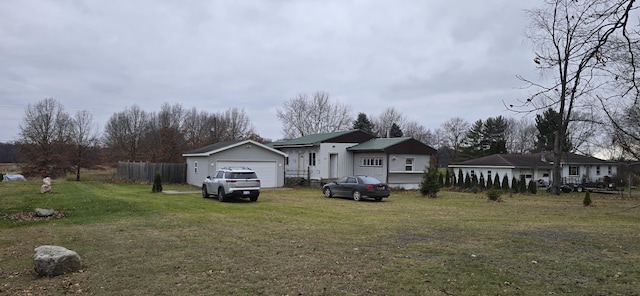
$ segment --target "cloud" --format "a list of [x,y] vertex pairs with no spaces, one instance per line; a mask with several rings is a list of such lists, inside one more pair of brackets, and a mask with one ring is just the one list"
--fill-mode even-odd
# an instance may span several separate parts
[[0,141],[16,140],[25,106],[53,96],[70,111],[89,109],[101,127],[113,113],[137,103],[146,111],[158,111],[163,102],[210,112],[218,112],[234,107],[244,108],[259,132],[265,138],[280,139],[282,130],[275,113],[284,101],[301,93],[325,91],[335,100],[351,105],[355,116],[359,111],[375,116],[389,106],[394,106],[408,117],[432,129],[453,116],[469,117],[468,121],[505,114],[500,100],[521,96],[515,75],[532,73],[531,50],[522,36],[526,22],[521,1],[498,0],[488,1],[458,1],[455,6],[448,1],[294,1],[284,0],[262,1],[46,1],[26,0],[5,2],[0,5],[0,101]]

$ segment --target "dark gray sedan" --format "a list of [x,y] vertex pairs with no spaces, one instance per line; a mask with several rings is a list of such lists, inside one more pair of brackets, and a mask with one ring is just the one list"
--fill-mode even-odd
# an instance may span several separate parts
[[390,196],[390,189],[388,185],[380,181],[374,177],[366,176],[345,176],[333,182],[324,185],[322,189],[325,197],[349,197],[356,201],[360,200],[364,197],[372,198],[379,201]]

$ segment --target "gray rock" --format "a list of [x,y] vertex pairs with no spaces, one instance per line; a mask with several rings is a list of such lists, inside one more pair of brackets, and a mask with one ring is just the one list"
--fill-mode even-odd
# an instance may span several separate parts
[[36,208],[35,211],[36,216],[39,217],[46,217],[53,216],[57,214],[57,211],[56,211],[52,209],[48,209]]
[[60,246],[43,245],[35,248],[34,263],[34,269],[39,276],[55,276],[70,272],[74,272],[80,270],[82,266],[82,262],[80,257],[76,252]]

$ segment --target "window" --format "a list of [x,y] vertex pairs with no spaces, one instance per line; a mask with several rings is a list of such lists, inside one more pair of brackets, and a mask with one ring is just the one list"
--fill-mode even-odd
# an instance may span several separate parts
[[346,183],[349,183],[354,184],[358,183],[355,177],[348,177]]
[[413,171],[414,158],[407,158],[405,164],[405,171]]
[[383,161],[381,157],[372,157],[368,158],[361,158],[361,161],[360,165],[363,166],[376,166],[378,167],[382,166]]
[[309,166],[315,166],[316,164],[316,153],[312,152],[310,153],[309,154]]
[[608,175],[610,176],[612,173],[612,167],[610,166],[608,166]]
[[475,175],[475,171],[474,170],[470,170],[470,177],[474,177]]
[[600,166],[596,166],[596,175],[600,175]]
[[285,157],[285,165],[289,165],[289,157]]
[[197,175],[198,169],[198,163],[196,160],[194,163],[194,173],[196,173]]
[[579,176],[579,167],[577,166],[570,166],[569,169],[569,175],[572,176]]
[[491,171],[487,171],[487,180],[491,179],[492,175],[492,172]]

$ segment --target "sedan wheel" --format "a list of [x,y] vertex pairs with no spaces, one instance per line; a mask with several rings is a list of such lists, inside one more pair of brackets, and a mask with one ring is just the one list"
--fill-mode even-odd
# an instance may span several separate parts
[[330,188],[326,187],[328,188],[325,188],[323,192],[324,192],[324,196],[328,198],[332,197],[332,193]]
[[358,201],[360,201],[362,197],[361,198],[361,194],[358,190],[354,190],[352,195],[353,199],[353,200]]
[[203,185],[202,188],[202,196],[203,198],[207,198],[209,197],[209,193],[207,191],[206,186]]
[[220,202],[224,202],[225,200],[225,192],[223,188],[220,188],[218,191],[218,199]]

